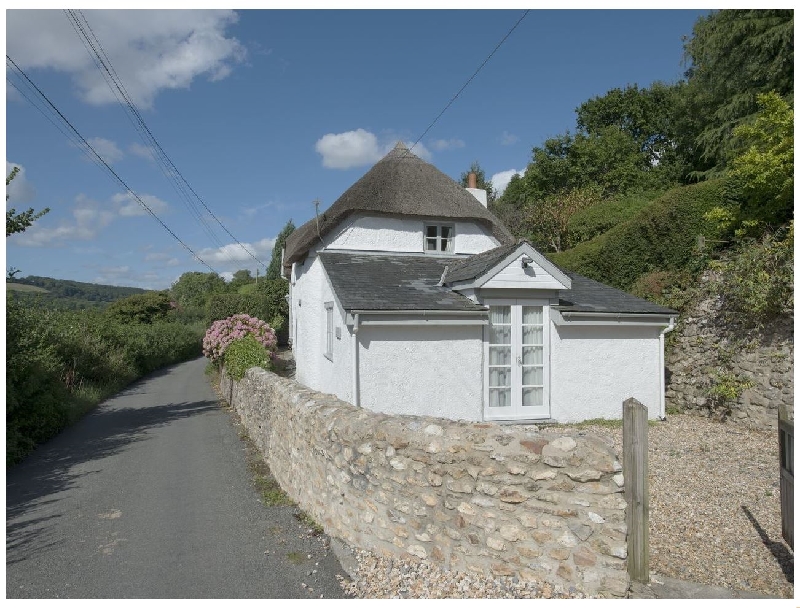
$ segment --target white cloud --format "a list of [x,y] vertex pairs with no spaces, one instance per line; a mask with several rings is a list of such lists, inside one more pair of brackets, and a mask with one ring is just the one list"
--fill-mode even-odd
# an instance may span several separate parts
[[223,278],[226,282],[230,282],[233,278],[233,272],[227,271],[223,272],[221,272],[219,276]]
[[164,253],[150,253],[145,256],[145,261],[150,262],[161,262],[165,266],[171,267],[179,265],[179,260],[171,255]]
[[[148,215],[148,213],[145,209],[129,191],[125,193],[118,193],[112,196],[112,200],[120,216],[129,217]],[[155,196],[146,194],[143,194],[138,197],[157,215],[166,211],[169,207],[167,203]]]
[[128,147],[128,151],[132,154],[153,162],[156,160],[156,152],[152,147],[143,145],[135,142]]
[[[379,143],[377,135],[360,128],[354,131],[350,131],[337,134],[330,133],[325,135],[316,142],[315,149],[322,157],[324,167],[338,169],[347,169],[374,164],[386,155],[396,144],[399,138],[393,136],[389,133],[382,137],[382,143]],[[417,143],[411,151],[417,156],[425,160],[430,160],[432,153],[421,143]],[[411,148],[412,142],[404,142],[407,147]]]
[[514,169],[503,171],[492,175],[491,179],[492,187],[497,196],[501,196],[508,185],[511,179],[515,175],[524,175],[524,170],[521,172]]
[[382,151],[378,144],[377,138],[374,134],[360,128],[355,131],[351,131],[338,134],[328,133],[315,143],[315,149],[323,158],[323,166],[328,168],[345,169],[372,164],[378,161],[382,156]]
[[265,238],[253,243],[230,244],[217,248],[204,248],[197,252],[198,256],[209,264],[235,264],[243,262],[256,263],[247,251],[248,250],[258,258],[265,262],[269,261],[263,257],[270,258],[276,239],[274,238]]
[[100,230],[106,226],[113,220],[114,216],[112,212],[102,209],[98,203],[81,194],[76,197],[76,204],[72,212],[73,221],[63,220],[55,227],[46,227],[44,218],[36,222],[24,232],[11,236],[16,244],[33,247],[62,245],[65,241],[80,240],[92,240]]
[[120,160],[124,157],[124,153],[119,148],[113,141],[99,137],[87,139],[88,142],[102,159],[108,164],[112,164]]
[[519,137],[504,130],[501,136],[500,141],[501,145],[506,146],[512,145],[518,141],[519,141]]
[[6,195],[8,195],[7,204],[13,206],[14,204],[27,203],[34,199],[36,194],[35,188],[27,181],[25,168],[20,164],[6,161],[6,178],[11,173],[14,167],[18,167],[19,171],[15,177],[7,187]]
[[[138,106],[144,109],[151,107],[157,94],[164,89],[188,88],[195,77],[205,75],[213,82],[230,75],[233,64],[244,60],[246,53],[244,46],[235,38],[225,36],[225,30],[239,18],[235,12],[227,10],[90,10],[84,14],[128,92]],[[99,105],[116,102],[116,98],[78,38],[70,23],[60,10],[8,10],[6,14],[6,51],[22,69],[49,68],[69,74],[83,99],[89,103]]]
[[457,149],[465,147],[465,143],[462,139],[451,138],[453,139],[445,140],[441,139],[432,141],[431,146],[434,150],[441,151],[451,149]]

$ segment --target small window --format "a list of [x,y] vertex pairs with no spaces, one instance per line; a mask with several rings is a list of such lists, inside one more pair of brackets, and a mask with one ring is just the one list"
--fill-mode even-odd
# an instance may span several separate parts
[[425,235],[424,252],[454,252],[454,227],[451,225],[425,225]]
[[325,349],[324,356],[332,361],[333,351],[333,302],[327,302],[324,304],[325,310]]

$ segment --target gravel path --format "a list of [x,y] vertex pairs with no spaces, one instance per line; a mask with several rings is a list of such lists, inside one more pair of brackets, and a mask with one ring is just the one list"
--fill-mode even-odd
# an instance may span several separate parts
[[[650,425],[650,516],[651,570],[658,574],[695,582],[789,598],[793,597],[793,554],[781,536],[777,433],[751,430],[690,415],[671,415],[667,421]],[[354,582],[343,581],[342,586],[348,594],[363,598],[501,598],[582,597],[547,585],[539,586],[510,579],[443,571],[428,564],[407,560],[380,558],[368,552],[355,552],[358,569]],[[622,430],[620,426],[571,426],[569,431],[597,435],[612,444],[621,456]]]

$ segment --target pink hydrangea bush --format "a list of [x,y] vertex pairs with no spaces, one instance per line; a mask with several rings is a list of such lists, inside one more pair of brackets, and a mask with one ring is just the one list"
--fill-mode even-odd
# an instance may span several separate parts
[[265,347],[273,361],[276,357],[277,341],[276,333],[266,322],[246,314],[237,314],[225,319],[215,321],[207,331],[203,340],[203,354],[214,364],[218,366],[222,364],[225,351],[231,343],[248,335],[252,335],[261,344]]

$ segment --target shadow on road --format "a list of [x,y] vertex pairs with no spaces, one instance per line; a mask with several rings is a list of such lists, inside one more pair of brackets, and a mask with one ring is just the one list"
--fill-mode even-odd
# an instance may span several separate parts
[[39,448],[22,462],[7,471],[6,482],[7,564],[25,559],[24,547],[35,540],[40,548],[47,541],[43,536],[49,527],[56,523],[57,516],[38,516],[40,510],[59,500],[59,493],[69,489],[82,477],[93,474],[101,468],[99,461],[119,452],[127,445],[146,439],[147,431],[183,419],[217,409],[217,401],[205,400],[193,402],[173,403],[143,407],[126,407],[102,406]]

